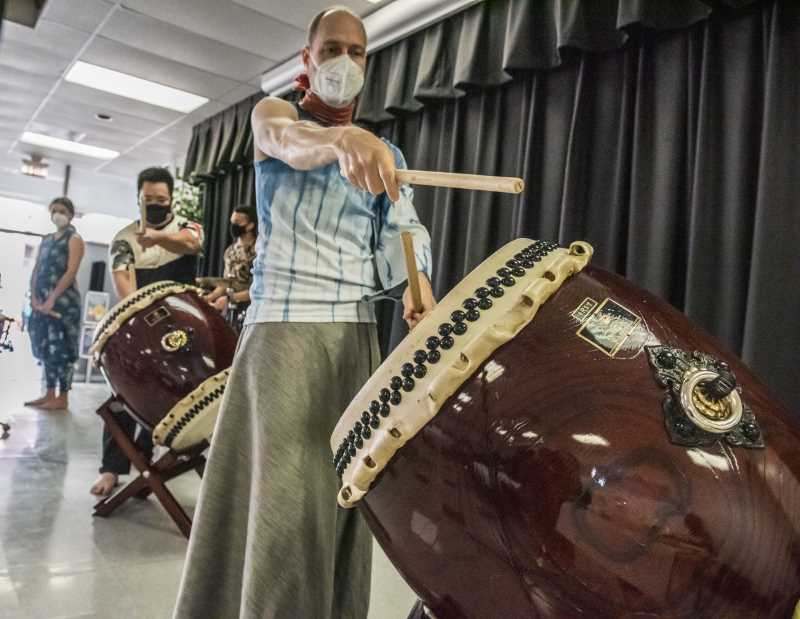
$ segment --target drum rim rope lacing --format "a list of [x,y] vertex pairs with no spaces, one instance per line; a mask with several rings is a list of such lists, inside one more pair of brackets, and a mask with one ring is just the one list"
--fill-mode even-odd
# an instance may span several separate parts
[[[479,274],[487,269],[485,265],[503,263],[473,295],[458,304],[461,308],[450,313],[452,324],[444,322],[437,327],[438,336],[416,337],[414,341],[424,341],[428,352],[420,348],[414,352],[413,362],[398,363],[398,354],[391,354],[375,374],[380,376],[388,366],[400,366],[399,370],[390,377],[388,387],[376,389],[372,378],[349,406],[333,433],[331,441],[334,468],[344,484],[339,493],[339,504],[351,508],[369,489],[370,485],[400,447],[414,436],[438,411],[447,399],[477,368],[498,347],[511,339],[533,319],[538,309],[561,285],[566,278],[583,269],[594,252],[590,244],[576,241],[566,249],[551,241],[518,239],[500,249],[462,281],[480,280]],[[479,308],[489,313],[505,294],[505,289],[517,286],[521,289],[518,300],[515,296],[512,303],[505,302],[505,314],[496,314],[497,321],[483,323],[484,328],[477,336],[460,339],[465,345],[460,349],[475,348],[465,366],[472,369],[457,386],[447,385],[447,374],[458,364],[459,360],[429,372],[426,363],[434,367],[442,358],[439,349],[448,350],[457,345],[451,334],[462,336],[468,332],[467,323],[478,324],[481,318]],[[427,402],[417,404],[429,408],[424,417],[401,433],[395,427],[381,430],[381,439],[376,439],[380,427],[391,412],[390,406],[399,406],[404,398],[400,390],[410,394],[417,386],[413,377],[421,379],[427,375],[430,381],[425,387]],[[462,293],[460,284],[442,300],[439,307],[455,307],[455,298]],[[369,404],[358,414],[356,404],[369,399]],[[372,399],[366,397],[368,388],[374,389]],[[343,423],[347,418],[356,420],[348,425]],[[466,359],[462,351],[459,357]]]
[[[230,367],[208,378],[190,393],[175,404],[153,431],[153,439],[156,443],[172,448],[177,438],[182,434],[188,433],[189,425],[200,413],[209,408],[214,407],[218,408],[225,391],[230,371]],[[175,449],[182,449],[184,445],[176,444]]]
[[103,349],[109,338],[117,332],[128,319],[155,301],[173,294],[177,294],[189,291],[194,291],[201,295],[203,294],[202,288],[173,281],[162,281],[145,286],[132,293],[117,303],[100,322],[95,331],[92,349],[93,355],[98,362]]

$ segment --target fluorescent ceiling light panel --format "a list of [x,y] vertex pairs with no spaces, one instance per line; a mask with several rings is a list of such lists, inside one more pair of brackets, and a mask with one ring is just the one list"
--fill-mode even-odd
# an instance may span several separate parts
[[42,134],[28,132],[24,132],[20,138],[20,141],[27,144],[68,152],[93,158],[108,160],[114,159],[121,154],[116,151],[58,138]]
[[191,112],[208,102],[208,98],[102,67],[79,61],[73,65],[65,77],[66,81],[150,104],[184,113]]

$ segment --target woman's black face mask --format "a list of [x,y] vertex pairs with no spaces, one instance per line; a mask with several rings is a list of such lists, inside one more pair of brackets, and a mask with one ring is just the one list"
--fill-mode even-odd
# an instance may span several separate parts
[[156,226],[163,224],[168,219],[171,212],[170,206],[157,203],[151,203],[145,205],[147,223]]
[[231,223],[230,226],[230,232],[233,238],[237,238],[243,235],[246,231],[246,227],[239,224]]

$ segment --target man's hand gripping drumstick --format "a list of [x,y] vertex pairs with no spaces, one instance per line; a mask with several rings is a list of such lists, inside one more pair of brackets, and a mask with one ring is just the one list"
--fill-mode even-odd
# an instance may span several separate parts
[[[488,176],[409,170],[394,170],[394,179],[400,183],[512,193],[520,193],[524,188],[524,182],[518,178]],[[409,284],[403,296],[404,312],[403,317],[412,329],[434,308],[436,304],[429,281],[426,276],[418,274],[412,236],[409,232],[402,232],[402,239]]]

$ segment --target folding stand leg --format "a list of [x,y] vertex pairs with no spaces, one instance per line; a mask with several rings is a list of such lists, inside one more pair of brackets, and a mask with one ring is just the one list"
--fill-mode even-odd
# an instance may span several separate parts
[[174,451],[169,451],[156,462],[151,464],[119,426],[110,404],[116,400],[112,397],[97,410],[97,414],[103,419],[111,435],[136,469],[140,471],[140,475],[119,491],[97,503],[94,509],[94,516],[107,517],[119,506],[133,496],[146,496],[151,492],[155,494],[159,501],[184,535],[188,538],[191,530],[191,520],[164,483],[192,469],[200,473],[206,460],[202,455],[205,445],[200,445],[187,452],[187,459],[181,459]]

